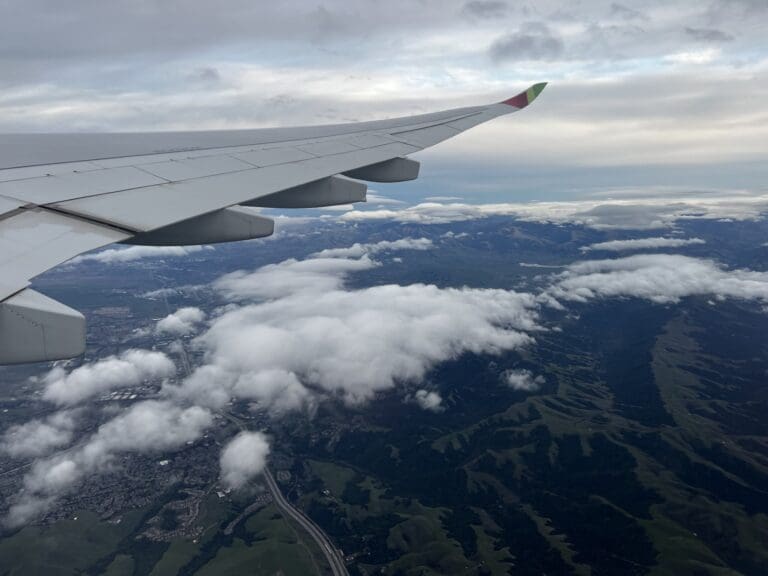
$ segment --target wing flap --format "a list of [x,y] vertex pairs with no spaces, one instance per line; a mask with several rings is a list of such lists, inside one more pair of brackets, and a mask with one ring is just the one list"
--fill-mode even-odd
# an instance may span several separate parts
[[127,239],[130,234],[68,216],[51,212],[42,208],[26,209],[0,220],[0,270],[4,271],[0,277],[0,302],[25,288],[31,279],[45,271],[82,253],[96,248]]
[[0,364],[12,364],[29,362],[50,361],[75,357],[85,352],[86,325],[85,320],[82,314],[66,306],[31,289],[27,289],[0,304]]

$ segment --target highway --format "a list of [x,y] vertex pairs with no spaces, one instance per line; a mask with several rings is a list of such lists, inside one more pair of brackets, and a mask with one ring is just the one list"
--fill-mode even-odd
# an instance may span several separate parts
[[322,530],[310,519],[299,510],[292,506],[283,496],[274,478],[268,468],[265,468],[263,473],[270,491],[274,499],[275,503],[284,515],[286,515],[295,521],[311,535],[318,545],[328,562],[334,576],[349,576],[340,552],[334,548],[332,543]]

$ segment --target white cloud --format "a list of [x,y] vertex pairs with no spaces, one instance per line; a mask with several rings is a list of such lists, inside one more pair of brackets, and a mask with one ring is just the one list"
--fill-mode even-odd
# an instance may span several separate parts
[[35,419],[23,424],[10,427],[3,436],[2,449],[12,457],[39,457],[49,453],[53,450],[68,445],[71,441],[76,424],[75,411],[60,411],[43,420]]
[[661,303],[677,302],[687,296],[706,295],[768,301],[768,273],[737,269],[729,271],[715,261],[668,254],[641,254],[618,259],[588,261],[572,264],[562,273],[556,276],[556,282],[546,291],[552,296],[559,299],[585,302],[591,299],[603,297],[638,297]]
[[531,392],[539,389],[541,385],[545,383],[545,379],[540,375],[534,377],[533,373],[529,370],[508,370],[503,375],[504,382],[515,390]]
[[407,250],[428,250],[434,247],[432,240],[425,238],[404,238],[393,241],[383,241],[365,244],[357,243],[349,247],[342,248],[326,249],[312,255],[313,258],[359,258],[365,254],[374,255],[384,251]]
[[222,277],[214,286],[228,299],[258,302],[226,309],[194,343],[206,351],[206,362],[179,386],[166,386],[166,393],[208,406],[220,407],[234,397],[252,400],[259,406],[275,412],[314,406],[323,395],[338,394],[348,403],[364,402],[401,381],[418,381],[435,364],[467,352],[494,353],[521,347],[533,341],[528,332],[538,330],[536,297],[506,290],[446,289],[420,284],[408,286],[388,285],[352,290],[343,288],[347,275],[380,265],[370,255],[385,251],[411,249],[424,250],[433,247],[430,239],[404,239],[323,251],[303,261],[287,260],[249,273],[242,271]]
[[81,366],[68,373],[65,369],[59,366],[52,369],[43,379],[46,386],[42,398],[59,405],[73,405],[97,395],[121,388],[136,386],[144,381],[169,377],[175,374],[175,365],[164,353],[135,349],[130,349],[117,356],[110,356],[93,363]]
[[169,288],[163,288],[150,291],[141,294],[141,297],[149,299],[160,299],[174,296],[197,297],[199,298],[203,293],[210,291],[210,287],[206,285],[182,285]]
[[403,201],[387,197],[376,193],[368,192],[367,195],[367,204],[392,205],[402,205],[406,203]]
[[442,203],[428,202],[398,210],[393,209],[371,210],[352,210],[340,216],[340,220],[350,222],[385,220],[416,224],[444,224],[485,218],[493,216],[507,216],[523,221],[558,224],[576,224],[598,229],[657,229],[670,227],[679,220],[690,219],[706,219],[757,220],[768,210],[768,195],[744,195],[732,194],[725,196],[712,195],[697,197],[683,196],[647,197],[549,202],[484,204]]
[[251,479],[262,472],[266,465],[266,460],[270,450],[269,444],[263,433],[243,431],[230,441],[223,449],[220,458],[221,477],[224,484],[231,488],[237,489],[242,487]]
[[439,412],[443,410],[442,403],[442,398],[439,393],[432,391],[428,391],[424,389],[419,389],[414,395],[414,400],[423,410],[435,412]]
[[452,231],[448,231],[441,235],[442,238],[459,239],[461,239],[466,238],[470,236],[470,234],[466,232],[459,233],[455,233]]
[[200,252],[204,250],[213,250],[213,247],[207,246],[133,246],[126,248],[112,248],[98,252],[87,254],[74,258],[67,263],[71,265],[89,261],[110,264],[132,262],[149,258],[181,257]]
[[13,527],[24,524],[45,510],[61,495],[71,490],[86,477],[109,470],[116,455],[128,452],[155,453],[175,449],[197,439],[212,423],[212,415],[206,410],[196,406],[183,408],[166,401],[144,401],[134,405],[124,413],[101,425],[97,431],[75,450],[38,460],[34,463],[24,479],[24,491],[13,501],[5,522]]
[[235,300],[261,298],[279,298],[285,295],[300,292],[330,291],[340,287],[348,274],[373,268],[377,263],[365,257],[354,260],[331,258],[315,258],[301,261],[292,259],[262,267],[254,273],[239,271],[225,275],[214,283],[214,288],[230,299]]
[[616,240],[597,243],[581,248],[582,251],[602,250],[603,251],[624,251],[663,248],[673,248],[691,245],[698,245],[705,244],[704,240],[697,238],[686,239],[676,238],[655,237],[649,238],[622,240]]
[[167,334],[181,336],[188,335],[194,332],[202,321],[203,322],[206,316],[205,312],[195,307],[185,307],[178,310],[159,321],[156,326],[156,332],[162,334]]
[[[235,387],[245,374],[250,378],[265,371],[293,374],[305,385],[326,393],[339,393],[347,402],[354,403],[370,399],[376,392],[391,388],[399,381],[418,381],[435,364],[466,352],[491,353],[514,349],[533,342],[527,331],[537,330],[537,303],[532,295],[501,290],[459,289],[442,289],[435,286],[417,284],[409,286],[387,285],[356,290],[328,289],[298,291],[275,300],[232,309],[213,321],[208,331],[195,340],[207,350],[207,365],[199,369],[180,390],[200,401],[211,401],[211,382],[216,378],[215,388],[228,390],[214,400],[220,402],[237,392]],[[292,386],[281,388],[296,396],[295,382],[291,379]]]

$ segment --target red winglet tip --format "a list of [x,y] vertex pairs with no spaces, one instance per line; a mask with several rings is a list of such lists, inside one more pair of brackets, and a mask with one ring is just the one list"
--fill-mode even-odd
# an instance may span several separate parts
[[532,86],[527,90],[517,95],[502,102],[504,104],[520,109],[524,108],[533,102],[543,90],[548,83],[539,83]]
[[521,109],[525,107],[529,104],[527,94],[527,92],[522,92],[517,95],[502,102],[504,104],[515,107]]

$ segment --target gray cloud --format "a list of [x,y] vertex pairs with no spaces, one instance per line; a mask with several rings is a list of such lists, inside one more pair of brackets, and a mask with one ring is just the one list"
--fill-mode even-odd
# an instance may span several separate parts
[[500,37],[494,41],[489,50],[492,59],[497,62],[521,61],[534,60],[553,60],[559,58],[564,52],[564,43],[560,38],[553,34],[549,27],[541,23],[532,23],[517,31]]
[[222,79],[221,74],[217,68],[210,66],[196,68],[189,76],[189,80],[193,82],[201,82],[207,84],[218,84]]
[[686,34],[697,41],[706,42],[730,42],[734,40],[733,36],[717,29],[709,28],[698,28],[686,27],[685,30]]
[[506,15],[509,10],[509,5],[505,2],[498,0],[470,0],[463,5],[462,12],[468,15],[479,18],[490,19],[500,18]]
[[[3,49],[0,53],[0,131],[136,130],[234,128],[345,121],[406,114],[504,98],[513,84],[522,88],[545,73],[552,86],[542,97],[542,108],[508,122],[502,120],[441,146],[431,158],[500,165],[644,165],[651,162],[681,166],[763,160],[766,128],[754,103],[765,100],[765,48],[760,29],[744,20],[761,9],[761,2],[713,2],[716,12],[684,3],[665,5],[627,0],[610,7],[610,2],[549,0],[514,5],[502,18],[458,17],[469,4],[461,0],[374,3],[322,2],[322,6],[297,0],[260,6],[240,0],[227,3],[227,10],[216,11],[200,0],[138,3],[120,0],[95,6],[89,0],[75,0],[68,5],[66,26],[54,17],[59,7],[51,0],[6,3],[0,29]],[[502,75],[487,54],[489,39],[498,39],[499,57],[507,56],[506,48],[549,59],[546,70],[519,59],[506,59]],[[702,44],[682,29],[729,31],[739,41]],[[479,186],[492,177],[486,172],[472,175]],[[470,6],[494,12],[491,0]],[[527,23],[533,17],[543,23],[538,28]],[[570,178],[549,176],[557,185]],[[723,85],[727,85],[730,98],[721,98]]]
[[615,2],[611,4],[609,13],[611,17],[617,17],[626,20],[640,20],[645,21],[649,20],[648,16],[642,12],[619,3]]
[[223,449],[220,458],[221,479],[224,485],[230,488],[237,489],[241,488],[251,479],[262,472],[266,466],[266,462],[270,449],[268,441],[262,433],[244,431],[233,438]]

